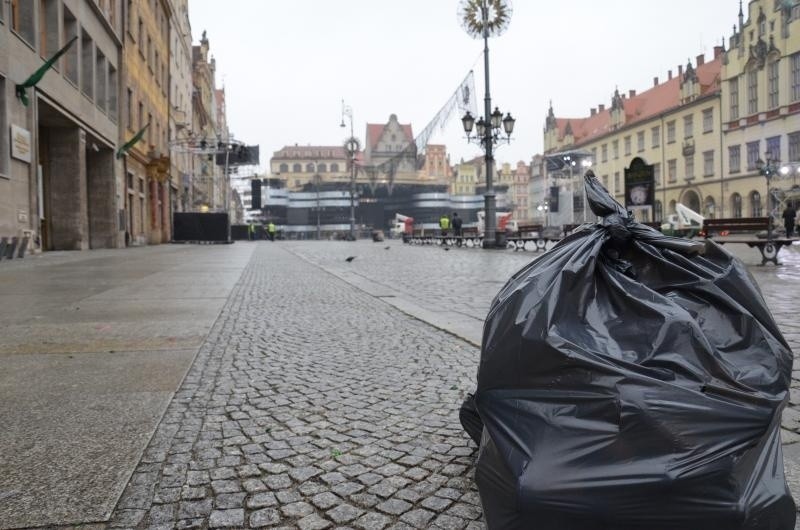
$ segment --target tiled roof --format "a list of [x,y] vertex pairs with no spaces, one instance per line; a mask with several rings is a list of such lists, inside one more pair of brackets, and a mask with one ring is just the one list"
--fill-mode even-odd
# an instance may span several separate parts
[[[625,113],[625,119],[624,126],[629,126],[638,122],[645,121],[680,105],[680,85],[682,76],[678,75],[643,92],[623,100],[623,106]],[[580,145],[612,131],[611,124],[611,110],[607,108],[592,116],[581,118],[557,118],[558,138],[563,138],[568,122],[572,128],[575,145]],[[722,57],[720,56],[696,68],[697,75],[700,86],[700,98],[719,91]]]
[[[367,145],[374,148],[379,140],[387,124],[375,124],[367,123]],[[411,124],[400,124],[407,141],[412,142],[414,141]]]

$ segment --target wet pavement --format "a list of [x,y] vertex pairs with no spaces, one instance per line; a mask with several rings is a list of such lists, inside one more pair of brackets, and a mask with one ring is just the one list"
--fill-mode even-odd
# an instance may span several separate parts
[[[480,505],[471,474],[475,448],[458,423],[458,408],[466,392],[473,389],[483,319],[496,292],[510,275],[539,255],[533,252],[491,251],[361,242],[242,242],[231,246],[174,246],[37,256],[24,263],[0,263],[0,288],[14,296],[13,307],[0,313],[4,334],[0,360],[13,370],[0,373],[0,400],[14,405],[0,409],[0,421],[12,427],[0,432],[0,529],[82,523],[87,528],[451,528],[483,528]],[[748,263],[792,349],[800,351],[800,326],[796,318],[800,247],[782,250],[783,267],[761,266],[757,251],[730,248]],[[791,403],[784,416],[783,434],[790,484],[800,489],[800,371],[796,371]]]

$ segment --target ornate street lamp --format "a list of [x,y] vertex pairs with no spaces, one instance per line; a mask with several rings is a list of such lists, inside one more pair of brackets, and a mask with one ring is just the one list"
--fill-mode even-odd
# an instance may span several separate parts
[[342,100],[342,119],[339,127],[345,128],[344,116],[348,116],[350,123],[350,137],[344,141],[344,147],[348,155],[350,167],[350,219],[349,240],[355,241],[356,237],[355,228],[355,206],[354,202],[355,192],[356,168],[356,156],[360,149],[360,141],[354,136],[353,125],[353,112],[350,106],[345,105],[344,100]]
[[767,192],[766,197],[766,206],[768,217],[767,240],[772,241],[772,226],[773,218],[771,206],[771,178],[778,172],[780,161],[776,159],[774,161],[771,157],[771,153],[767,152],[765,155],[766,161],[759,158],[756,162],[756,167],[758,168],[761,175],[766,177]]
[[[509,0],[461,0],[458,13],[463,29],[475,39],[484,39],[485,99],[484,116],[475,121],[469,112],[461,119],[468,140],[480,144],[485,154],[486,176],[485,209],[485,224],[483,244],[484,248],[492,248],[497,246],[496,229],[496,199],[493,182],[493,147],[500,139],[500,129],[502,125],[508,143],[516,121],[508,113],[505,118],[497,107],[491,112],[488,42],[489,36],[499,36],[508,28],[513,9]],[[476,130],[476,137],[471,136],[473,125]]]

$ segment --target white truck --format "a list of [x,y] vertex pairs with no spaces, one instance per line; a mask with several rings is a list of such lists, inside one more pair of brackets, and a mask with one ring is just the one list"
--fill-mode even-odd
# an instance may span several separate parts
[[[498,232],[505,232],[507,229],[513,232],[517,232],[518,228],[518,224],[516,220],[511,219],[512,215],[512,212],[496,212],[496,227]],[[483,235],[485,230],[485,211],[480,211],[476,213],[478,218],[477,225],[478,234]]]
[[396,212],[394,220],[390,228],[390,236],[393,238],[397,238],[402,237],[403,234],[407,232],[407,226],[410,225],[413,227],[414,218],[397,213]]
[[676,203],[676,214],[670,214],[661,226],[662,232],[667,235],[671,235],[686,236],[690,237],[700,231],[703,227],[704,216],[703,216],[680,203]]

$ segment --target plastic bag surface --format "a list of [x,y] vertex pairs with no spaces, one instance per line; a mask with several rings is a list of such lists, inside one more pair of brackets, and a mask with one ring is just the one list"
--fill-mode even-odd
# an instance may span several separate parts
[[793,354],[777,327],[756,284],[743,264],[716,244],[668,237],[632,220],[589,171],[585,177],[589,204],[602,223],[586,225],[513,276],[497,295],[485,323],[475,403],[484,427],[476,467],[476,479],[489,528],[539,530],[706,530],[793,530],[796,508],[784,479],[780,432],[781,411],[787,402]]

